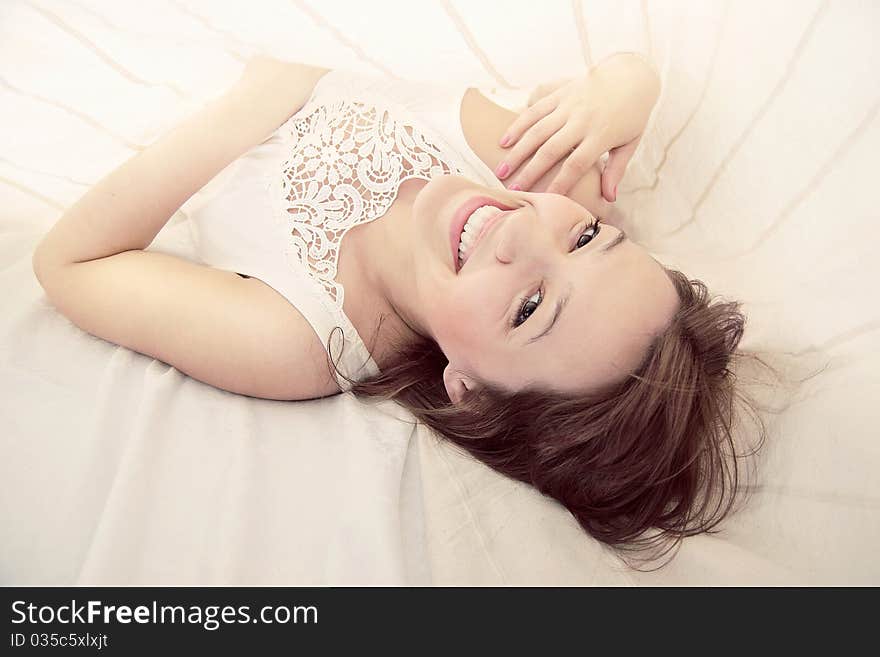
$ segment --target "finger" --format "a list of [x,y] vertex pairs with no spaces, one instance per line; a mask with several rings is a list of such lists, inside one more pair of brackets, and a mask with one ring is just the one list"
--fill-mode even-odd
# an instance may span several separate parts
[[[565,124],[565,117],[557,112],[550,115],[540,120],[525,133],[499,164],[496,170],[496,175],[503,181],[514,172],[544,144],[554,136]],[[576,143],[573,138],[572,145]],[[506,174],[504,169],[506,165]]]
[[578,157],[583,167],[585,172],[591,168],[598,161],[600,157],[606,150],[603,146],[603,140],[601,136],[597,134],[589,134],[583,141],[578,148]]
[[525,131],[549,114],[555,109],[558,104],[557,97],[552,94],[540,100],[520,114],[508,128],[500,141],[501,147],[509,147],[515,144]]
[[595,162],[590,162],[590,150],[592,147],[589,143],[584,142],[571,153],[566,159],[561,169],[547,188],[546,192],[564,195],[568,193],[582,177],[583,178],[592,167]]
[[583,132],[568,124],[560,130],[542,145],[524,168],[514,178],[508,186],[519,185],[522,190],[527,190],[548,171],[560,161],[572,152],[572,148],[577,146],[581,140],[580,136]]
[[571,189],[595,164],[601,154],[601,148],[598,137],[588,137],[569,155],[559,172],[547,188],[547,193],[567,194]]
[[602,175],[601,185],[602,195],[607,201],[612,202],[616,201],[617,187],[624,175],[629,162],[633,155],[640,141],[639,137],[618,148],[612,149],[609,153],[609,157]]

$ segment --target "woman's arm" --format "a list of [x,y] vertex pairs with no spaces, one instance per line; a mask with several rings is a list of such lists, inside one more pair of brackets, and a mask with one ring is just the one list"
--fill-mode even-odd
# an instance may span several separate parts
[[239,154],[268,134],[308,99],[315,81],[326,70],[262,60],[250,66],[235,88],[104,179],[64,215],[36,249],[33,268],[51,303],[77,326],[96,336],[166,362],[191,377],[231,392],[271,399],[309,399],[337,393],[339,388],[331,375],[323,345],[307,320],[284,298],[262,281],[145,249],[178,205]]
[[[637,64],[644,67],[650,72],[649,76],[659,81],[659,73],[655,64],[646,56],[636,52],[617,52],[602,60],[602,61],[590,68],[590,72],[600,66],[606,66],[609,64],[616,64],[622,60],[628,60],[636,62]],[[575,78],[562,78],[540,84],[534,88],[527,102],[527,107],[531,106],[540,100],[575,80]]]
[[251,61],[233,87],[144,150],[136,154],[100,181],[64,213],[35,249],[33,263],[36,272],[63,264],[89,261],[126,251],[146,248],[178,208],[231,162],[263,140],[306,102],[316,81],[329,70],[260,57]]

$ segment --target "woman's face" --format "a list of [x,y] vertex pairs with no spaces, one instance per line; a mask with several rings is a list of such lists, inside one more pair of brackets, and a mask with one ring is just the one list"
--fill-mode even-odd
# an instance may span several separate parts
[[[420,191],[413,204],[414,273],[422,320],[450,362],[444,380],[454,402],[484,380],[512,392],[531,385],[563,392],[585,391],[620,379],[639,364],[653,336],[667,325],[679,304],[675,289],[659,263],[615,228],[601,223],[595,231],[594,218],[585,208],[563,195],[515,192],[485,188],[459,176],[437,176]],[[514,208],[489,221],[458,272],[450,233],[458,210],[476,196],[486,196]]]

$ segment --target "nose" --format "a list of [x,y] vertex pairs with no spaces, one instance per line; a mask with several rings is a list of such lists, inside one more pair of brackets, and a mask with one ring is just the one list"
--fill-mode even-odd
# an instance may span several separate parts
[[526,210],[513,211],[502,223],[499,227],[499,233],[495,248],[495,259],[502,264],[510,264],[523,255],[524,244],[529,238],[526,224],[521,223],[531,220],[526,216]]
[[515,253],[513,240],[509,239],[509,235],[503,234],[499,240],[495,250],[495,254],[496,260],[502,264],[509,264],[513,262],[515,258]]

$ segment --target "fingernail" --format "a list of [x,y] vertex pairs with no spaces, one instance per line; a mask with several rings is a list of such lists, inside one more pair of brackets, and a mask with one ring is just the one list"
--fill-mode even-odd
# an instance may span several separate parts
[[500,142],[500,147],[505,147],[510,143],[511,139],[510,135],[506,134],[502,137],[502,138]]
[[508,187],[509,190],[514,191],[521,191],[522,187],[518,184],[513,184]]
[[501,163],[496,170],[496,174],[499,179],[503,179],[509,174],[510,170],[508,163]]
[[615,201],[616,201],[617,191],[617,185],[615,185],[612,190],[612,200]]

